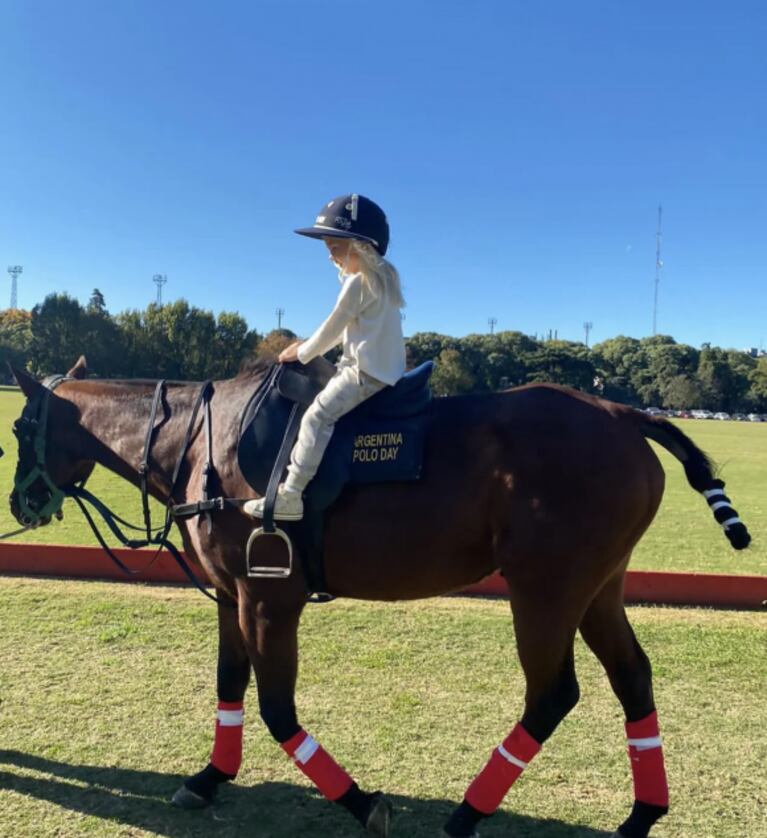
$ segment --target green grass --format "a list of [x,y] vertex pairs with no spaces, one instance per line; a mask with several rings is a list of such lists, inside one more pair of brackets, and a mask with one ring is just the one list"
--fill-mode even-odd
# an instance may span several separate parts
[[[663,450],[656,447],[667,475],[666,493],[659,515],[635,552],[632,569],[645,569],[752,574],[767,574],[767,424],[685,420],[679,423],[683,430],[721,465],[733,502],[753,535],[755,544],[743,554],[732,550],[701,497],[688,486],[681,465]],[[107,472],[97,469],[89,482],[89,488],[122,516],[136,523],[141,521],[139,493],[135,488]],[[65,507],[65,519],[48,527],[26,533],[15,540],[34,543],[96,544],[74,503],[68,501]],[[0,461],[0,484],[11,489],[16,458],[16,443],[11,433],[11,425],[21,412],[23,400],[18,391],[14,393],[0,393],[0,444],[7,453]],[[0,533],[17,528],[6,506],[0,509]],[[161,520],[162,510],[155,503],[153,516]]]
[[[174,811],[166,802],[183,777],[203,766],[210,751],[215,694],[215,609],[193,592],[169,588],[1,578],[0,685],[0,836],[209,836],[360,836],[350,818],[318,797],[267,734],[259,720],[252,686],[246,701],[245,763],[236,785],[225,788],[215,809],[194,813]],[[302,624],[298,708],[303,723],[364,786],[389,792],[397,808],[393,836],[432,838],[494,747],[519,717],[524,688],[505,602],[438,598],[427,603],[385,605],[342,602],[308,609]],[[767,614],[632,607],[629,612],[639,638],[654,663],[656,696],[667,754],[673,811],[653,834],[658,838],[737,838],[767,835],[764,825],[767,706],[764,701]],[[579,639],[575,650],[583,698],[509,796],[502,811],[483,826],[482,837],[586,838],[604,835],[624,818],[632,797],[621,710],[595,660]]]

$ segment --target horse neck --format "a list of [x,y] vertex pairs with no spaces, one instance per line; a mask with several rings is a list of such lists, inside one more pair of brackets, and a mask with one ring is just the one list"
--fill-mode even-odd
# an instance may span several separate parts
[[[57,389],[56,394],[76,405],[78,416],[74,424],[76,439],[73,444],[83,460],[94,461],[136,485],[140,485],[139,467],[143,454],[150,417],[154,385],[91,380],[83,382],[68,382]],[[170,386],[157,413],[149,462],[149,487],[152,494],[162,501],[166,500],[176,462],[181,453],[186,433],[200,385]],[[215,382],[211,404],[213,435],[213,459],[226,460],[238,431],[241,417],[248,402],[263,380],[269,368],[259,367],[241,377]],[[192,448],[187,456],[187,466],[192,465],[195,452],[203,452],[199,429],[202,421],[199,416],[195,423]],[[68,421],[61,423],[72,431],[73,423]]]
[[[56,394],[74,403],[79,411],[79,427],[86,433],[78,435],[78,449],[84,459],[96,462],[137,486],[141,483],[139,467],[142,459],[149,425],[154,387],[150,385],[89,381],[70,385]],[[198,386],[191,385],[168,388],[158,408],[149,459],[148,485],[151,494],[164,501],[167,497],[176,460],[180,454]]]

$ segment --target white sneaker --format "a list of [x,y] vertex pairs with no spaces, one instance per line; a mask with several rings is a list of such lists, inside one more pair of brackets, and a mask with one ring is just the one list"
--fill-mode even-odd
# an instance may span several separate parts
[[[274,509],[274,520],[293,521],[301,520],[303,516],[303,502],[301,493],[294,491],[286,491],[282,484],[277,491]],[[244,512],[254,518],[263,519],[265,498],[260,498],[246,502],[243,508]]]

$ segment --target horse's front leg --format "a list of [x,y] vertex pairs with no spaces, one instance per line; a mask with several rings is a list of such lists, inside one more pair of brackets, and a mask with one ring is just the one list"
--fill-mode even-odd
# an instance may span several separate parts
[[391,817],[391,806],[381,793],[364,793],[347,772],[299,725],[295,705],[295,691],[298,662],[298,625],[304,602],[289,606],[283,601],[278,603],[252,596],[245,582],[239,589],[240,627],[255,669],[261,717],[274,738],[293,760],[300,771],[306,775],[326,798],[344,807],[373,835],[388,836]]
[[214,744],[209,763],[203,770],[189,778],[173,797],[173,803],[183,808],[203,808],[212,802],[220,784],[235,779],[241,765],[244,697],[250,678],[251,667],[249,655],[240,628],[238,611],[235,601],[219,590],[218,618],[219,640],[217,675],[217,688],[218,702]]

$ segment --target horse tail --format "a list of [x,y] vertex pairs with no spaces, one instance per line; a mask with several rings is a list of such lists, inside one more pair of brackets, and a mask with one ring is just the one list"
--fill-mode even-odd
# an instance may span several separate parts
[[751,537],[747,529],[738,516],[724,490],[725,485],[724,481],[715,477],[715,468],[710,458],[684,433],[676,426],[662,417],[652,417],[637,411],[633,414],[640,419],[639,429],[644,436],[658,443],[682,463],[689,485],[704,496],[716,520],[723,528],[726,536],[734,549],[741,550],[749,546]]

